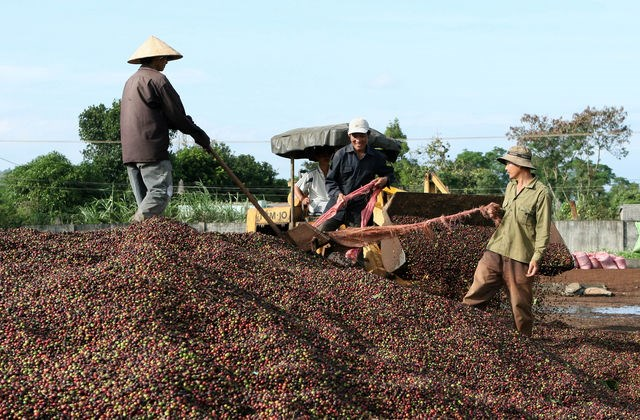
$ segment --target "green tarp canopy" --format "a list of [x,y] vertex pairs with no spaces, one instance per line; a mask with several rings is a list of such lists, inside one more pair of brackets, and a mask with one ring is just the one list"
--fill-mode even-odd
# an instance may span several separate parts
[[[276,135],[271,138],[271,149],[274,154],[284,157],[294,159],[307,159],[312,160],[315,153],[322,149],[328,149],[335,150],[350,143],[348,136],[348,123],[311,127],[293,129],[280,134]],[[369,145],[380,151],[386,155],[388,161],[395,162],[401,150],[401,145],[400,141],[388,137],[376,130],[371,128],[369,138]]]

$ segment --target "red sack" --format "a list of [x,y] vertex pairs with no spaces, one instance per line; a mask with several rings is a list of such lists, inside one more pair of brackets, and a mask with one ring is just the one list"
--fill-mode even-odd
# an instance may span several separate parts
[[578,251],[573,254],[577,267],[581,269],[590,269],[592,268],[592,264],[590,259],[588,255],[584,252]]
[[626,269],[627,267],[626,259],[624,257],[616,256],[613,259],[619,269]]
[[594,257],[598,260],[601,265],[603,269],[618,269],[617,265],[613,259],[611,254],[604,252],[597,252]]
[[594,256],[589,255],[588,257],[591,263],[592,268],[595,269],[601,269],[602,267],[602,266],[599,260]]

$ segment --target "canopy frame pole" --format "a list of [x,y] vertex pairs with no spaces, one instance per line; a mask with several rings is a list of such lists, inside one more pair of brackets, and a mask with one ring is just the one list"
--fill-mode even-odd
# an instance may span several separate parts
[[294,216],[295,198],[295,191],[294,187],[295,185],[294,181],[295,165],[295,161],[293,157],[290,157],[290,194],[291,198],[290,205],[290,219],[289,230],[293,229],[295,226]]

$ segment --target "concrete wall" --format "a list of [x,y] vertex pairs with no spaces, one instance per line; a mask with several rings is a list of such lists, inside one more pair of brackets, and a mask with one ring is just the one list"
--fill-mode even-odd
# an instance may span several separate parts
[[246,224],[244,223],[206,223],[202,222],[197,224],[192,224],[190,225],[200,232],[208,232],[231,233],[242,233],[246,232]]
[[620,208],[620,220],[627,221],[636,221],[640,220],[640,204],[623,204]]
[[[74,224],[62,224],[58,225],[47,225],[29,226],[27,227],[42,231],[55,232],[75,232],[96,230],[127,226],[129,224],[82,224],[78,225]],[[241,233],[246,232],[246,225],[244,222],[240,223],[210,223],[201,222],[188,224],[199,232]]]
[[596,251],[600,250],[613,251],[631,251],[635,245],[638,235],[634,221],[614,221],[556,221],[555,223],[565,243],[571,252],[580,251]]
[[125,226],[128,224],[60,224],[56,225],[41,225],[25,226],[25,228],[29,228],[34,229],[41,231],[52,232],[56,233],[67,232],[77,232],[99,230]]

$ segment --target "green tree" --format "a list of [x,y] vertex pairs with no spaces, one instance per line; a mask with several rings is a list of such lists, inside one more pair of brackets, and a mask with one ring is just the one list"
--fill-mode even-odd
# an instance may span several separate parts
[[612,183],[609,193],[609,199],[610,207],[616,210],[616,215],[618,214],[617,210],[624,204],[640,204],[640,184],[633,182],[631,182],[624,178],[616,177]]
[[6,228],[19,227],[25,222],[16,211],[16,206],[11,197],[7,188],[6,181],[6,175],[9,171],[4,172],[0,172],[0,228]]
[[110,193],[113,185],[117,186],[121,189],[125,189],[129,186],[126,171],[122,163],[122,151],[120,141],[120,100],[114,100],[110,109],[103,104],[91,106],[84,110],[79,117],[79,135],[81,140],[86,141],[87,145],[83,151],[83,162],[90,167],[95,174],[96,181],[103,183],[105,197]]
[[31,224],[49,223],[54,220],[62,221],[67,219],[74,209],[83,202],[84,196],[83,192],[87,186],[81,178],[80,174],[67,158],[58,152],[53,152],[41,156],[24,165],[18,166],[9,172],[4,179],[7,193],[7,200],[15,206],[15,212],[17,219]]
[[[173,157],[173,173],[174,183],[178,183],[180,180],[187,186],[194,186],[198,181],[208,188],[215,187],[220,187],[226,184],[226,175],[223,168],[218,165],[213,158],[209,155],[199,146],[190,146],[178,150]],[[231,151],[225,144],[212,144],[212,148],[216,151],[223,160],[228,161]]]
[[384,132],[385,136],[398,140],[400,140],[401,150],[398,156],[398,159],[402,158],[409,150],[409,147],[406,141],[407,137],[402,130],[399,123],[399,119],[396,117],[393,121],[388,124]]
[[[576,202],[582,218],[593,218],[603,214],[602,201],[605,187],[613,182],[615,177],[611,169],[601,163],[602,154],[606,152],[617,158],[625,157],[628,153],[626,147],[632,132],[624,123],[627,115],[623,108],[609,107],[598,109],[587,107],[583,112],[574,114],[571,120],[526,114],[521,119],[522,126],[510,127],[507,137],[527,145],[532,151],[534,156],[533,162],[541,179],[550,186],[557,208],[567,208],[563,203]],[[565,214],[561,210],[557,215]]]
[[425,159],[425,166],[430,172],[442,173],[450,169],[451,162],[449,158],[450,144],[438,137],[434,137],[424,148],[421,152]]
[[277,181],[277,173],[269,163],[263,162],[257,162],[253,156],[248,154],[241,154],[236,156],[232,156],[230,160],[234,171],[239,178],[248,186],[254,187],[259,186],[282,186],[282,183]]
[[419,164],[418,160],[409,153],[407,153],[392,164],[396,180],[396,186],[407,191],[420,192],[423,190],[423,185],[425,174],[425,169]]
[[425,168],[422,167],[415,155],[411,153],[406,139],[407,137],[402,130],[400,126],[399,120],[397,117],[387,125],[384,134],[388,137],[400,140],[401,150],[395,163],[392,163],[396,179],[396,186],[409,191],[423,191],[423,182],[425,174]]
[[[238,192],[238,188],[217,161],[210,156],[199,146],[192,146],[179,150],[173,158],[174,172],[174,182],[178,183],[180,179],[188,189],[200,182],[209,189],[217,193]],[[225,143],[212,143],[212,147],[235,174],[254,195],[264,197],[269,200],[279,200],[286,199],[287,180],[277,179],[277,173],[270,164],[263,162],[257,162],[253,156],[244,154],[236,157]]]
[[501,156],[505,151],[500,148],[495,148],[489,152],[485,153],[465,150],[456,156],[455,160],[451,163],[446,165],[440,174],[440,178],[449,188],[452,193],[467,194],[501,194],[505,187],[509,179],[504,170],[504,166],[497,161],[497,157]]
[[447,184],[441,176],[447,173],[451,164],[449,157],[450,144],[435,136],[426,146],[420,147],[414,150],[409,150],[400,161],[396,162],[396,176],[400,179],[403,186],[410,191],[424,191],[424,179],[427,173],[434,173]]

